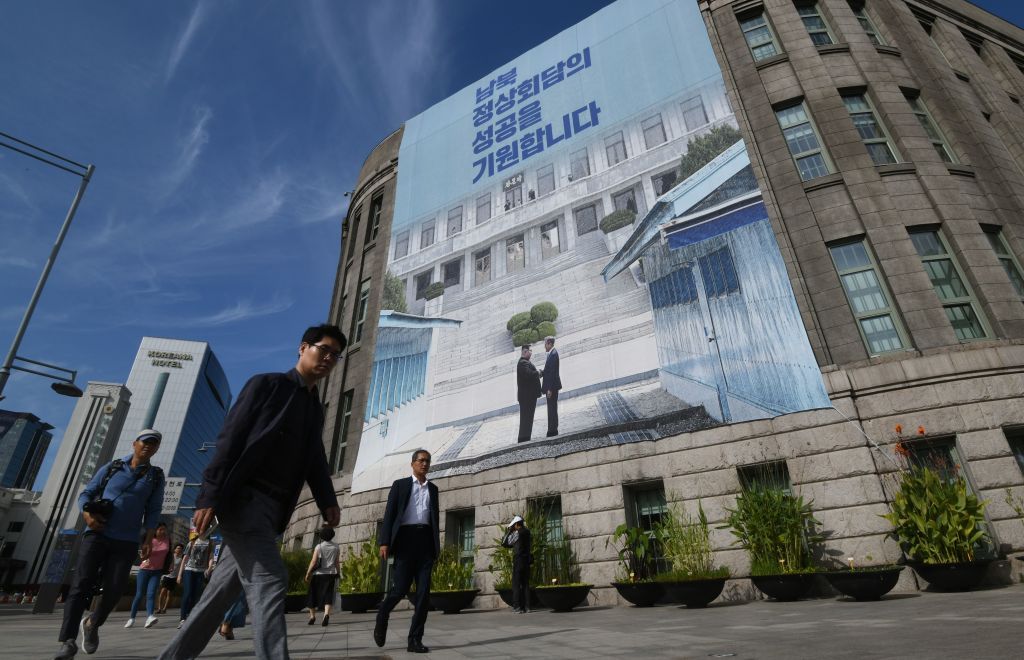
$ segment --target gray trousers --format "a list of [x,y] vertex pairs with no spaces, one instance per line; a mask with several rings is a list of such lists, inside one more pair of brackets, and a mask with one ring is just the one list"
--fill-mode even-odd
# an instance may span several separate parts
[[224,543],[219,559],[201,599],[191,612],[180,630],[159,656],[157,660],[190,660],[200,655],[224,619],[225,613],[244,591],[249,605],[254,641],[254,657],[263,660],[288,660],[287,631],[285,616],[285,599],[287,588],[287,573],[277,542],[276,527],[283,505],[262,493],[252,491],[251,500],[236,517],[220,521],[220,530]]

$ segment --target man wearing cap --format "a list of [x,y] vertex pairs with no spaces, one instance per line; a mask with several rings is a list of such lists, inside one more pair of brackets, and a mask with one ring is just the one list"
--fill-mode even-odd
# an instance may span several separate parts
[[514,612],[526,614],[529,610],[529,589],[531,554],[531,534],[522,517],[516,514],[507,527],[507,532],[502,542],[503,547],[513,548],[512,583],[512,607]]
[[[89,655],[97,650],[99,642],[98,630],[124,594],[132,565],[137,556],[147,559],[161,511],[165,481],[163,471],[149,462],[159,448],[162,437],[158,431],[147,429],[138,434],[133,443],[133,453],[100,467],[80,495],[78,501],[87,529],[81,538],[74,582],[64,608],[63,622],[58,638],[62,646],[55,659],[64,660],[75,656],[78,649],[76,642],[80,628],[82,632],[82,646]],[[96,611],[82,618],[96,591],[101,585],[103,589],[103,596]],[[145,528],[145,538],[140,549],[139,542],[140,522]]]
[[529,441],[531,437],[537,400],[541,395],[541,382],[540,375],[536,367],[531,362],[532,351],[529,345],[523,345],[521,349],[521,356],[517,365],[517,397],[520,409],[520,422],[518,434],[518,442],[524,442]]

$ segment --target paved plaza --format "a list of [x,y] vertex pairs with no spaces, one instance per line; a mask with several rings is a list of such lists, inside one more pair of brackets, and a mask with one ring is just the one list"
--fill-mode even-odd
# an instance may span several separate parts
[[[431,659],[499,658],[652,658],[825,659],[848,658],[860,660],[897,658],[1008,659],[1024,654],[1021,632],[1024,621],[1024,586],[1017,585],[965,593],[915,593],[891,595],[879,603],[859,603],[836,598],[786,603],[759,601],[736,604],[717,604],[701,611],[669,606],[642,609],[631,607],[590,607],[567,613],[535,612],[520,616],[507,609],[495,611],[470,611],[455,615],[429,614],[424,642],[432,648]],[[289,614],[289,644],[293,658],[410,658],[404,647],[410,611],[393,613],[387,646],[379,650],[372,641],[373,614],[335,614],[329,627],[307,626],[305,613]],[[0,612],[0,658],[44,660],[53,656],[61,613],[32,615],[29,606],[1,605]],[[94,658],[153,658],[175,632],[176,612],[170,611],[153,629],[123,629],[124,615],[117,612],[101,630],[101,645]],[[251,627],[239,629],[233,642],[214,638],[203,658],[252,658]]]

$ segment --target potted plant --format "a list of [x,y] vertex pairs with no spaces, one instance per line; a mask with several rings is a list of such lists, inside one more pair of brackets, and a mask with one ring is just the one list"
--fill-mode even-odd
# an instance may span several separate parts
[[[529,507],[524,516],[524,522],[531,532],[531,554],[535,561],[531,569],[529,585],[529,601],[532,606],[540,602],[536,592],[536,586],[543,581],[542,559],[544,559],[548,533],[547,520],[544,512]],[[513,603],[512,592],[512,549],[504,547],[500,544],[508,530],[503,524],[498,524],[494,541],[495,548],[488,570],[497,573],[495,588],[504,603],[511,607]]]
[[634,222],[636,218],[636,211],[627,208],[613,211],[600,220],[599,226],[609,251],[613,254],[618,252],[632,233]]
[[813,551],[823,538],[817,532],[818,521],[814,518],[810,502],[805,502],[801,496],[794,495],[781,485],[770,480],[759,480],[748,485],[737,498],[735,509],[727,509],[729,514],[726,525],[736,538],[733,544],[738,544],[748,552],[751,564],[751,580],[757,588],[770,597],[780,601],[794,601],[805,596],[813,586],[815,569]]
[[565,537],[561,542],[544,544],[539,569],[540,577],[535,590],[537,596],[543,606],[558,612],[566,612],[584,603],[593,585],[581,582],[579,564],[569,538]]
[[698,514],[695,519],[677,504],[673,504],[657,526],[657,535],[664,557],[672,567],[657,576],[658,583],[663,584],[670,597],[676,602],[684,604],[688,608],[704,608],[720,595],[730,574],[728,568],[715,565],[706,513],[698,502]]
[[977,553],[984,549],[987,536],[984,527],[984,510],[987,503],[969,491],[966,481],[956,465],[929,465],[914,461],[910,451],[902,441],[896,443],[896,452],[907,460],[908,467],[898,473],[898,490],[890,505],[890,513],[882,515],[893,525],[892,535],[909,558],[909,563],[920,577],[939,590],[968,590],[978,585],[983,578],[989,562],[977,559]]
[[[631,527],[622,523],[615,530],[613,536],[619,564],[617,581],[611,582],[621,597],[637,607],[650,607],[661,598],[664,592],[662,585],[654,580],[653,549],[657,542],[650,533],[638,527]],[[606,541],[606,547],[612,543],[612,538]]]
[[852,598],[857,601],[873,601],[878,600],[894,588],[904,567],[900,565],[871,565],[873,558],[870,554],[865,557],[868,564],[863,566],[858,565],[854,557],[848,557],[844,568],[831,570],[823,573],[832,587],[844,595]]
[[341,610],[354,613],[363,613],[377,606],[384,596],[381,583],[379,550],[375,536],[359,545],[358,549],[349,551],[341,562],[341,577],[339,587],[341,595]]
[[443,547],[432,569],[431,582],[431,590],[429,596],[431,608],[439,610],[446,614],[453,614],[469,607],[480,590],[473,588],[474,565],[462,563],[459,548],[454,545],[448,544]]

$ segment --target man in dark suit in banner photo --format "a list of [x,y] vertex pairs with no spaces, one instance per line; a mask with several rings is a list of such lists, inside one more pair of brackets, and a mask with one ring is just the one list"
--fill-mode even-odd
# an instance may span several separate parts
[[373,635],[377,647],[384,647],[390,612],[408,593],[413,579],[417,584],[414,603],[415,610],[410,624],[407,652],[428,653],[429,649],[422,642],[428,609],[432,567],[440,552],[439,527],[439,499],[437,486],[426,478],[432,458],[428,451],[420,449],[413,453],[411,464],[412,476],[398,479],[391,485],[381,529],[380,556],[384,559],[394,556],[394,580],[389,593],[379,607]]
[[521,356],[517,365],[517,397],[520,408],[520,422],[518,434],[518,442],[524,442],[529,441],[531,437],[537,400],[541,395],[541,387],[540,374],[531,361],[532,352],[530,345],[523,345],[521,349]]
[[552,336],[547,336],[544,343],[547,354],[545,365],[542,371],[542,390],[545,396],[547,405],[548,425],[546,437],[558,436],[558,393],[562,386],[559,368],[559,354],[554,345],[556,339]]

